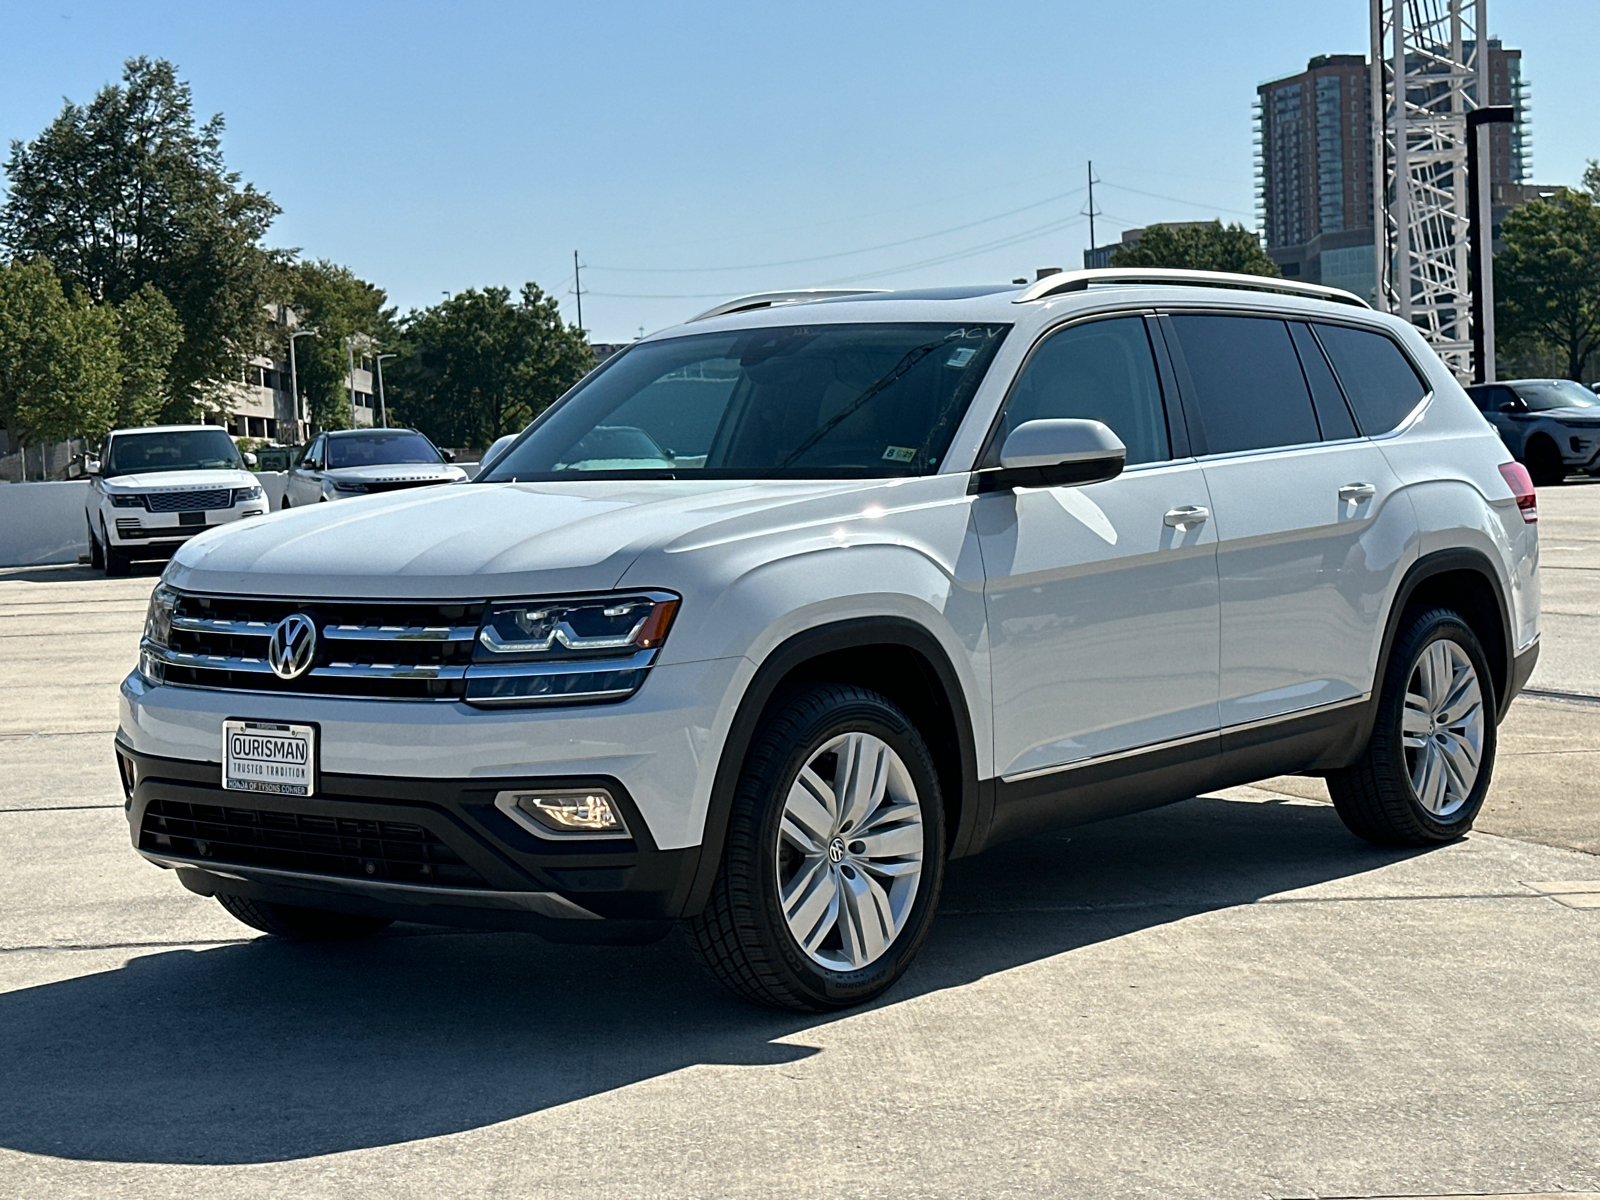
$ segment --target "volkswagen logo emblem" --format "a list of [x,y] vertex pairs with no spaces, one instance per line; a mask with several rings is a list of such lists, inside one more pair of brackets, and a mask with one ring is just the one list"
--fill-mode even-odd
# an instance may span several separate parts
[[295,613],[281,620],[273,630],[267,648],[267,662],[273,673],[283,680],[296,679],[310,669],[315,654],[316,628],[311,618],[303,613]]

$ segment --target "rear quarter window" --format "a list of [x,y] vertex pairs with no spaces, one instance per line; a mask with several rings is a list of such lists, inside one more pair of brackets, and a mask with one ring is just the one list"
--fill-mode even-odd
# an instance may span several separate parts
[[1412,412],[1428,390],[1407,358],[1395,343],[1385,334],[1345,326],[1318,323],[1313,325],[1365,436],[1375,436],[1393,430]]

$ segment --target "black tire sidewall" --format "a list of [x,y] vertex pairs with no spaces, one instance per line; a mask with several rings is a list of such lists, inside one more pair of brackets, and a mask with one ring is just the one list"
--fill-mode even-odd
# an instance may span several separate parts
[[[924,741],[903,713],[883,698],[857,687],[820,689],[839,696],[799,729],[784,728],[784,734],[800,733],[780,758],[776,771],[757,769],[741,781],[741,801],[759,806],[754,845],[738,848],[752,857],[754,894],[748,898],[764,944],[774,956],[787,984],[817,1008],[837,1008],[863,1003],[888,988],[907,968],[928,935],[942,885],[944,860],[943,804],[936,773]],[[924,868],[912,909],[902,930],[883,957],[855,972],[835,972],[813,961],[794,938],[781,908],[777,883],[777,846],[779,825],[789,785],[822,744],[846,732],[863,732],[882,739],[898,754],[910,774],[922,808]],[[813,694],[795,698],[797,706],[817,697]]]
[[[1397,651],[1387,684],[1379,717],[1385,737],[1391,741],[1393,762],[1397,768],[1394,784],[1407,801],[1412,819],[1425,830],[1430,840],[1448,840],[1466,834],[1484,803],[1492,778],[1497,742],[1497,712],[1493,678],[1480,642],[1469,626],[1454,611],[1432,610],[1422,614],[1407,627]],[[1404,697],[1421,652],[1436,641],[1451,640],[1467,654],[1476,672],[1485,713],[1485,731],[1478,773],[1466,802],[1450,817],[1441,819],[1428,812],[1416,795],[1406,765],[1403,738]]]

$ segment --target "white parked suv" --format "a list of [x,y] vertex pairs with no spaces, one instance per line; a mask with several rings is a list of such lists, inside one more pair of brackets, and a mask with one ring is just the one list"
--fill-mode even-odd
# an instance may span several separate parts
[[214,425],[175,425],[115,430],[108,434],[98,458],[88,461],[89,480],[85,512],[91,562],[109,575],[127,575],[133,559],[166,557],[191,537],[210,528],[266,513],[268,506],[262,487],[226,431]]
[[1378,844],[1430,846],[1467,832],[1490,784],[1498,724],[1538,651],[1537,508],[1528,478],[1416,330],[1342,292],[1250,277],[1118,270],[1053,275],[1033,285],[864,294],[780,293],[740,300],[634,344],[573,387],[474,483],[313,508],[202,535],[179,551],[153,596],[139,666],[123,683],[117,749],[136,849],[255,928],[301,938],[355,938],[397,920],[535,929],[555,939],[650,939],[679,921],[714,974],[749,998],[816,1011],[863,1002],[891,986],[929,932],[947,862],[1007,839],[1147,808],[1281,772],[1322,774],[1349,829]]
[[315,438],[289,472],[281,507],[287,508],[378,493],[465,481],[468,473],[447,461],[447,452],[440,451],[425,435],[408,428],[331,431]]

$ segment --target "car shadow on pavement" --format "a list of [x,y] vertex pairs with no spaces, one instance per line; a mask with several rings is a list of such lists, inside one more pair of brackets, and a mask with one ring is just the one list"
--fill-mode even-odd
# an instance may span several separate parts
[[[84,564],[52,564],[54,565],[0,567],[0,582],[43,583],[64,583],[102,581],[108,578],[104,571]],[[162,574],[167,564],[166,560],[142,560],[131,563],[129,577],[157,577]]]
[[[364,943],[331,947],[260,940],[246,944],[139,954],[118,969],[0,994],[0,1147],[68,1159],[181,1164],[257,1164],[388,1145],[479,1128],[700,1064],[773,1065],[823,1052],[803,1044],[805,1032],[839,1018],[766,1011],[730,997],[694,966],[678,936],[646,948],[549,945],[527,934],[436,933],[411,926]],[[1153,812],[1003,847],[951,866],[939,918],[918,962],[877,1006],[889,1006],[1185,917],[1380,868],[1408,855],[1370,849],[1350,836],[1327,805],[1241,803],[1203,797]]]

